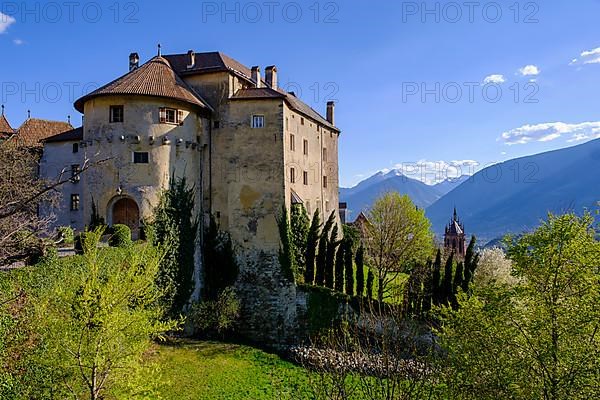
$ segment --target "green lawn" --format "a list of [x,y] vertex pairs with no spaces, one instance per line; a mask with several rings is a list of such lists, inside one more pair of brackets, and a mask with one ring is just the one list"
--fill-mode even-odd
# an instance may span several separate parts
[[250,347],[212,342],[179,341],[173,344],[155,346],[150,357],[150,361],[157,362],[160,366],[158,380],[159,384],[158,393],[161,399],[183,400],[187,399],[200,400],[208,399],[223,400],[230,399],[234,400],[289,399],[308,399],[310,393],[307,374],[305,370],[283,360],[277,356]]

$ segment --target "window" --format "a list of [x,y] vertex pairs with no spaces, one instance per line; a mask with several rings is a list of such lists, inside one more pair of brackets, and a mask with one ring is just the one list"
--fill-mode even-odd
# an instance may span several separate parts
[[295,135],[291,134],[290,135],[290,151],[295,151]]
[[288,130],[289,130],[289,117],[286,117],[285,124],[285,129]]
[[303,183],[304,185],[308,185],[308,173],[309,172],[305,171],[303,173]]
[[323,155],[322,157],[324,162],[327,162],[327,149],[325,148],[323,148]]
[[133,152],[133,163],[138,164],[148,164],[149,162],[149,153],[147,152]]
[[265,124],[265,119],[263,115],[253,115],[252,118],[251,123],[251,127],[255,129],[259,128],[263,128]]
[[219,129],[220,127],[220,121],[214,121],[214,129]]
[[291,183],[295,183],[296,179],[295,174],[295,168],[292,167],[290,170],[290,179]]
[[75,165],[71,165],[71,182],[75,183],[80,181],[80,166],[77,164],[73,164]]
[[71,211],[78,211],[80,207],[80,198],[79,194],[72,194],[71,197],[71,202],[70,207]]
[[308,140],[305,139],[303,142],[303,153],[304,155],[308,155],[309,153],[309,145]]
[[74,153],[78,153],[79,149],[79,143],[73,143],[72,148],[72,152]]
[[327,176],[323,176],[323,187],[326,188],[328,187],[328,181]]
[[325,212],[329,212],[329,201],[326,201],[325,204]]
[[184,118],[182,110],[178,110],[171,108],[163,107],[159,109],[159,119],[160,123],[168,124],[183,125],[183,120]]
[[122,123],[124,120],[124,106],[120,105],[112,105],[114,106],[110,106],[110,123]]
[[312,211],[311,213],[312,209],[311,211],[310,201],[306,201],[305,205],[306,207],[307,213],[311,218],[312,216]]
[[301,121],[301,125],[304,125],[305,124],[304,119],[302,116]]

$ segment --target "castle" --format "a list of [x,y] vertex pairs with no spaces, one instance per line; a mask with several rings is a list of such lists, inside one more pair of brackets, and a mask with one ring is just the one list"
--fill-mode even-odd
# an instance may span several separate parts
[[[125,224],[137,235],[144,220],[151,217],[162,190],[167,188],[172,177],[185,177],[195,191],[197,214],[206,223],[214,216],[221,229],[231,234],[240,268],[239,293],[248,318],[243,322],[246,333],[257,341],[282,342],[292,335],[296,325],[296,286],[284,279],[278,260],[280,237],[276,220],[284,206],[302,203],[310,215],[318,208],[323,216],[338,209],[338,142],[340,130],[335,126],[333,101],[327,104],[326,117],[322,116],[295,96],[278,88],[277,67],[267,66],[263,78],[260,67],[249,68],[220,52],[162,55],[158,55],[141,66],[138,54],[130,54],[128,73],[74,102],[75,108],[84,115],[83,126],[45,139],[40,169],[42,178],[54,179],[68,170],[71,181],[61,187],[63,201],[57,206],[46,205],[41,212],[55,217],[55,226],[71,226],[80,231],[90,223],[93,206],[108,225]],[[201,260],[194,275],[197,298],[201,285]]]

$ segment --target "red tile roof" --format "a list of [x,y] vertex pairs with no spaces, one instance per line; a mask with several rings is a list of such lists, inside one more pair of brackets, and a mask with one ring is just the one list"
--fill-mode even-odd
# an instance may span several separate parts
[[171,64],[174,70],[180,75],[200,73],[215,72],[223,71],[228,72],[237,72],[249,79],[251,76],[251,70],[241,63],[219,52],[207,52],[203,53],[195,53],[195,63],[193,67],[188,69],[189,59],[189,54],[182,54],[166,55],[164,56]]
[[80,127],[47,138],[42,142],[46,143],[63,142],[70,141],[79,141],[83,140],[83,131],[82,127]]
[[0,115],[0,138],[5,137],[12,136],[10,135],[14,134],[14,130],[10,125],[10,124],[4,115]]
[[42,119],[28,118],[21,126],[16,132],[16,133],[10,140],[20,146],[33,146],[31,147],[39,146],[42,141],[50,137],[73,129],[72,125],[66,122],[43,120]]
[[157,56],[152,59],[145,64],[91,93],[79,99],[75,103],[75,107],[78,111],[83,112],[85,102],[95,97],[113,95],[137,95],[159,97],[173,99],[185,102],[201,108],[209,110],[210,106],[190,87],[175,73],[167,59]]
[[253,88],[241,89],[236,92],[232,99],[236,100],[249,99],[258,99],[281,98],[285,100],[291,108],[298,112],[331,129],[339,132],[339,129],[333,125],[316,111],[296,97],[294,94],[286,93],[282,90],[277,90],[267,87],[261,88]]

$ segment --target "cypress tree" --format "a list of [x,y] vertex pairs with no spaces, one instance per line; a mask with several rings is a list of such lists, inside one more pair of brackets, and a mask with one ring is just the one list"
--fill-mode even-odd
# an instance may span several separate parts
[[338,292],[343,293],[344,289],[344,273],[345,251],[346,249],[344,245],[340,245],[337,250],[335,262],[335,276],[334,289]]
[[441,284],[441,253],[440,249],[438,249],[433,267],[432,278],[432,300],[434,305],[439,305],[442,303],[443,299]]
[[153,240],[155,245],[167,245],[168,249],[161,262],[161,267],[157,282],[160,287],[170,291],[163,300],[169,307],[170,316],[177,317],[189,300],[194,288],[193,274],[194,270],[194,256],[196,248],[196,239],[199,221],[194,217],[194,187],[188,187],[186,177],[176,179],[173,175],[169,189],[162,193],[159,204],[154,212],[154,221],[150,224],[153,231]]
[[473,279],[474,274],[479,260],[479,255],[475,253],[476,237],[473,235],[465,253],[464,272],[464,280],[462,284],[462,288],[465,293],[468,293],[469,289],[469,286]]
[[333,212],[326,222],[321,233],[319,243],[318,249],[318,253],[316,259],[316,277],[315,279],[316,285],[323,286],[325,283],[325,279],[327,264],[327,253],[329,238],[330,231],[335,221],[335,216]]
[[425,271],[425,279],[423,291],[422,302],[421,309],[424,314],[430,311],[432,305],[434,293],[434,287],[433,289],[434,281],[434,274],[433,263],[431,259],[429,259]]
[[356,269],[356,292],[357,296],[362,297],[364,294],[364,248],[362,245],[358,248],[355,259]]
[[442,293],[443,297],[442,300],[442,304],[448,304],[452,298],[453,288],[452,282],[453,276],[453,264],[454,252],[452,252],[448,258],[445,267],[444,275],[444,279],[442,285]]
[[464,265],[463,262],[459,262],[456,267],[453,285],[451,300],[452,307],[455,309],[458,309],[458,303],[457,296],[459,288],[462,288],[464,281],[463,273],[464,269]]
[[295,273],[297,271],[294,258],[294,248],[287,208],[283,204],[281,214],[277,220],[280,237],[280,243],[279,260],[283,275],[289,282],[295,282]]
[[463,273],[464,269],[464,265],[463,262],[459,262],[457,265],[454,277],[453,288],[453,294],[457,294],[458,292],[458,288],[462,288],[464,281],[464,277]]
[[326,259],[325,276],[325,286],[331,289],[334,289],[335,269],[336,260],[335,259],[336,252],[339,245],[338,238],[338,226],[334,224],[332,231],[331,236],[327,243]]
[[374,275],[370,268],[368,270],[367,281],[367,285],[366,289],[367,295],[367,299],[371,300],[373,297],[373,291]]
[[292,238],[294,263],[300,272],[304,273],[306,268],[306,261],[305,257],[306,253],[307,243],[310,221],[306,210],[302,204],[294,204],[291,209],[290,226]]
[[354,271],[352,241],[350,240],[346,240],[345,243],[344,257],[345,275],[345,286],[346,294],[350,296],[354,296]]
[[317,248],[319,241],[319,232],[321,228],[319,209],[317,209],[314,214],[307,236],[307,240],[305,256],[305,271],[304,275],[306,284],[313,284],[315,280],[315,260],[317,252]]

